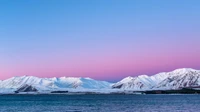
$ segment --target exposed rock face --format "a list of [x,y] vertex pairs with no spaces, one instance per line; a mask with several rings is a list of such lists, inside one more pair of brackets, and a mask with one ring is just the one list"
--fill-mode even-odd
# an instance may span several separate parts
[[19,92],[37,92],[38,90],[30,85],[24,84],[26,85],[24,85],[16,90],[17,94]]

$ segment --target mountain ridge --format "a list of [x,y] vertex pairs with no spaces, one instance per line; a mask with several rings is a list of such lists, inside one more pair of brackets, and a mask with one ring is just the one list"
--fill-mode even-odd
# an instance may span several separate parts
[[[178,89],[186,87],[191,87],[195,85],[200,85],[200,70],[196,70],[191,68],[184,68],[180,69],[177,69],[170,72],[163,72],[150,76],[145,75],[141,75],[136,77],[128,77],[129,79],[133,79],[135,80],[130,80],[126,82],[123,81],[127,79],[125,78],[120,81],[116,83],[112,86],[113,88],[124,89],[133,89],[137,91],[152,90],[163,90]],[[145,76],[146,79],[145,82],[143,77],[143,82],[140,78],[141,76]],[[186,79],[181,82],[178,82],[182,79],[180,78],[184,78],[184,75]],[[184,83],[186,85],[181,85],[180,83]],[[191,76],[194,76],[191,78],[187,78]],[[170,83],[174,82],[173,83],[173,84]],[[195,78],[195,82],[194,80]],[[189,80],[186,80],[187,79]]]
[[26,76],[28,75],[14,77],[4,80],[0,81],[0,93],[6,93],[10,91],[11,93],[18,90],[23,93],[23,89],[25,93],[29,90],[40,92],[63,91],[85,92],[104,92],[108,93],[112,92],[131,91],[139,91],[160,90],[176,90],[184,88],[193,87],[200,87],[200,70],[196,70],[191,68],[180,68],[182,69],[177,69],[170,72],[162,72],[151,76],[145,75],[141,75],[134,77],[130,76],[126,77],[120,81],[116,82],[117,83],[112,83],[105,81],[94,80],[94,79],[87,77],[86,78],[80,77],[65,77],[41,78],[33,76]]

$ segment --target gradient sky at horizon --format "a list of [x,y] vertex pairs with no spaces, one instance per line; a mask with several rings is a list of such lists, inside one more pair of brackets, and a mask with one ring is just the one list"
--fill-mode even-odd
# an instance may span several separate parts
[[116,81],[127,76],[135,76],[143,74],[152,75],[159,72],[170,71],[179,68],[189,68],[200,69],[200,13],[199,0],[123,0],[73,0],[17,0],[0,0],[0,79],[5,79],[14,76],[31,75],[41,77],[59,77],[63,76],[86,77],[90,77],[96,79],[111,81]]

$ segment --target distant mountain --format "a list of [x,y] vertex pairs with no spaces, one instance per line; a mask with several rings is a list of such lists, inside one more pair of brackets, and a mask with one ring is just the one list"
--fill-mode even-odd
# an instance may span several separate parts
[[100,81],[89,78],[74,77],[46,78],[40,78],[32,76],[27,76],[13,77],[9,79],[1,81],[0,82],[0,93],[25,92],[33,92],[42,93],[46,92],[49,93],[53,91],[55,92],[56,91],[61,93],[70,91],[73,92],[95,92],[112,93],[116,92],[133,91],[141,91],[162,90],[179,90],[185,88],[200,88],[200,70],[197,70],[189,68],[184,68],[182,69],[178,69],[171,72],[164,72],[156,74],[152,76],[142,75],[135,77],[130,77],[132,76],[127,77],[116,83],[111,83],[104,81]]
[[[89,89],[105,89],[110,88],[112,83],[111,83],[104,81],[99,81],[89,78],[83,78],[69,77],[51,78],[40,78],[32,76],[22,76],[20,77],[13,77],[9,79],[1,81],[0,84],[0,88],[3,89],[11,89],[16,90],[20,88],[28,88],[29,87],[34,88],[39,91],[50,91],[57,90],[74,89],[78,90]],[[23,89],[25,90],[27,90],[27,89]]]
[[198,70],[193,69],[189,68],[185,68],[181,69],[178,69],[171,72],[165,72],[161,73],[151,76],[143,75],[136,77],[128,77],[116,83],[111,87],[120,89],[129,90],[141,91],[150,90],[165,90],[178,89],[190,87],[196,87],[200,86],[200,71]]
[[190,87],[192,88],[192,87],[196,88],[194,87],[199,87],[200,85],[200,70],[197,70],[185,68],[186,69],[178,69],[171,72],[165,73],[167,77],[168,78],[166,78],[159,83],[153,88],[155,89],[159,89],[163,90],[168,89],[166,90],[174,89],[178,89]]
[[152,87],[154,83],[149,77],[145,75],[140,75],[142,76],[134,77],[130,77],[130,76],[125,78],[122,80],[114,84],[112,87],[113,88],[128,90],[137,90],[135,91],[140,90],[147,90],[151,88],[152,88]]

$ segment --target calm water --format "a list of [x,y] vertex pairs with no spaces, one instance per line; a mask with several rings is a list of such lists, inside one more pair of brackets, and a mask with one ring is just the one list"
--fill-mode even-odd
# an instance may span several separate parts
[[118,112],[196,112],[200,111],[200,95],[3,95],[5,96],[0,96],[0,111],[3,112],[53,112],[51,111],[58,112],[111,112],[109,111]]

